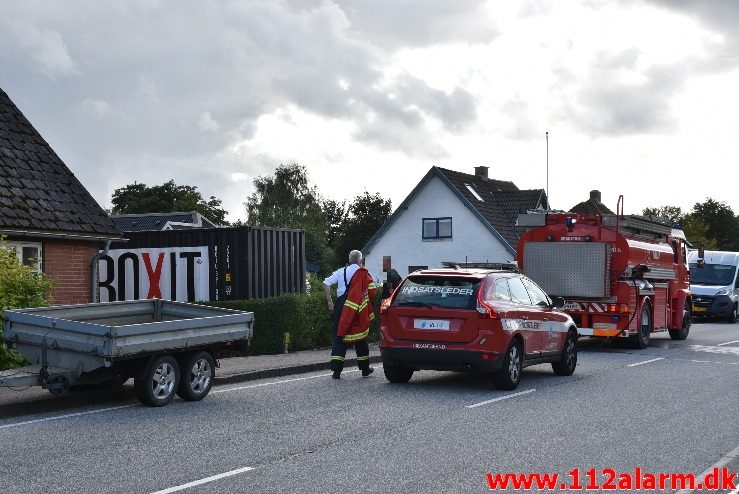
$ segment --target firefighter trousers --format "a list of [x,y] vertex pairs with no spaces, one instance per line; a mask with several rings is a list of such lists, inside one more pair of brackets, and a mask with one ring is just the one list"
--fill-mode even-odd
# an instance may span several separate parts
[[360,370],[365,371],[369,369],[369,348],[366,340],[348,344],[343,342],[343,338],[337,335],[339,321],[346,299],[346,295],[337,298],[334,308],[333,315],[333,343],[332,347],[330,367],[333,372],[340,372],[343,370],[347,349],[353,346],[357,356],[357,364]]

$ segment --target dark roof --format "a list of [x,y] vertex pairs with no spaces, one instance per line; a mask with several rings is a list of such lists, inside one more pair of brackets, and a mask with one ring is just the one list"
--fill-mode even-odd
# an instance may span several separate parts
[[[461,194],[508,243],[514,249],[520,237],[526,229],[516,226],[517,215],[546,205],[546,196],[543,189],[519,190],[516,185],[511,182],[490,179],[486,180],[478,176],[445,169],[437,168]],[[474,191],[480,199],[471,192]]]
[[111,217],[118,229],[123,232],[144,231],[155,231],[167,229],[180,230],[200,228],[212,228],[220,226],[210,221],[197,212],[194,211],[190,212],[153,213],[139,214],[113,215]]
[[589,199],[578,204],[574,206],[570,209],[570,212],[578,214],[589,215],[595,215],[616,214],[601,202],[593,199]]
[[542,206],[548,207],[546,196],[544,189],[520,190],[512,182],[488,179],[472,174],[468,174],[433,166],[385,223],[373,236],[362,249],[365,254],[369,253],[376,242],[405,210],[409,204],[431,178],[438,177],[452,190],[463,203],[503,244],[511,255],[515,257],[515,247],[520,237],[524,232],[524,228],[516,226],[517,215]]
[[106,238],[120,238],[121,235],[110,218],[4,92],[0,88],[0,231],[23,231],[27,235],[70,234],[89,237]]

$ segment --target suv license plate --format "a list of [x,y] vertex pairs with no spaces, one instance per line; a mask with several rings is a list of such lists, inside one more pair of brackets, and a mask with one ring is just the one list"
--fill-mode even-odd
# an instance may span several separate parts
[[414,319],[414,329],[442,330],[449,330],[450,326],[450,321],[446,320],[434,320],[418,319]]

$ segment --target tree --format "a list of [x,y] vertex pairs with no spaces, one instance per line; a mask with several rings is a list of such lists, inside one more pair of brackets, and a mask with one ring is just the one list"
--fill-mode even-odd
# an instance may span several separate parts
[[680,221],[684,215],[681,208],[677,206],[666,205],[666,206],[657,207],[651,208],[645,208],[643,211],[643,215],[648,216],[652,216],[666,219],[672,223],[680,223]]
[[351,249],[361,249],[388,219],[392,211],[391,199],[384,199],[379,193],[371,194],[366,191],[355,197],[348,208],[348,216],[341,225],[339,237],[334,245],[334,252],[337,259],[345,259]]
[[731,208],[724,202],[720,202],[708,197],[703,203],[696,203],[693,207],[692,214],[704,224],[707,226],[707,233],[709,237],[715,239],[716,249],[721,250],[734,251],[739,250],[739,220]]
[[680,225],[688,240],[694,245],[698,245],[703,244],[706,249],[717,249],[717,240],[711,236],[708,231],[708,227],[704,222],[702,218],[694,212],[690,213],[684,213],[680,207],[676,206],[666,205],[666,206],[646,208],[642,211],[645,216],[654,216],[666,219],[671,223]]
[[0,237],[0,370],[18,366],[23,364],[25,359],[16,352],[5,347],[2,338],[2,314],[5,309],[35,307],[45,305],[49,301],[48,293],[54,284],[32,267],[23,265],[19,262],[14,249],[7,245],[4,240]]
[[[254,191],[244,204],[247,215],[247,225],[287,228],[299,228],[306,231],[306,257],[309,261],[320,265],[322,272],[326,272],[334,263],[332,251],[328,246],[329,221],[322,207],[322,200],[316,188],[309,182],[306,168],[296,163],[279,165],[272,176],[257,177],[253,181]],[[332,215],[338,214],[338,204],[332,204]]]
[[112,196],[112,214],[130,214],[163,213],[189,211],[195,211],[216,224],[228,224],[225,218],[228,213],[221,207],[222,201],[212,195],[207,202],[198,190],[196,186],[178,185],[172,180],[160,185],[149,187],[142,183],[134,183],[115,190]]

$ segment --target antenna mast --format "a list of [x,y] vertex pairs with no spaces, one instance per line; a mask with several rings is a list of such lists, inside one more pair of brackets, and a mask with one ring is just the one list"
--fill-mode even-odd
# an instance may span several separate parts
[[551,203],[549,193],[549,159],[548,136],[548,130],[545,134],[546,140],[546,185],[547,205],[547,209],[551,209]]

